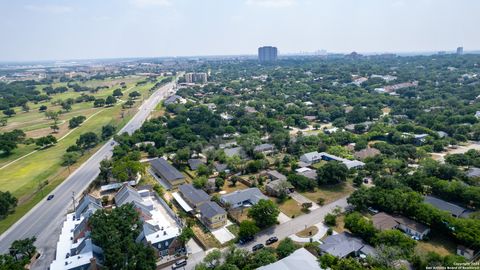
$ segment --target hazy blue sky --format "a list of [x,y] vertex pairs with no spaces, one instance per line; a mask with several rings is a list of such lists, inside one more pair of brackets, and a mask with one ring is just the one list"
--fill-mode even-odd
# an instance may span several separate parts
[[276,45],[281,53],[285,53],[323,49],[333,52],[379,52],[454,50],[458,46],[463,45],[466,50],[480,49],[480,1],[476,0],[74,0],[0,0],[0,61],[21,60],[43,60],[126,57],[255,54],[259,45]]

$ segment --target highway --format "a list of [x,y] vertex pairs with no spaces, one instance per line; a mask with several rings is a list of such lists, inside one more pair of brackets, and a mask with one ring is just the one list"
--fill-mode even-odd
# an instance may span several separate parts
[[[105,158],[111,157],[114,144],[111,138],[95,153],[65,180],[52,192],[55,196],[50,202],[45,199],[40,202],[10,228],[0,236],[0,254],[8,252],[8,249],[14,240],[35,236],[37,237],[36,246],[41,255],[37,261],[33,264],[32,269],[47,269],[54,258],[55,254],[56,246],[64,219],[67,212],[72,210],[73,203],[72,192],[75,192],[75,198],[77,202],[81,194],[98,175],[100,163]],[[120,134],[126,132],[131,134],[140,127],[148,117],[150,113],[162,99],[169,95],[169,92],[175,85],[174,81],[161,87],[157,90],[147,99],[143,103],[138,109],[138,111],[132,118],[118,133]]]

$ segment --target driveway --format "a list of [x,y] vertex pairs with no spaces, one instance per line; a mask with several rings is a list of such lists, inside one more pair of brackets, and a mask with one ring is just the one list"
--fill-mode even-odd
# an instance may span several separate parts
[[312,203],[312,207],[308,208],[312,211],[318,209],[320,206],[314,202],[302,195],[296,192],[294,192],[290,194],[291,198],[298,202],[299,204],[308,203]]
[[228,225],[232,224],[229,220],[227,224],[227,225],[221,228],[213,230],[211,230],[211,232],[218,241],[222,244],[223,244],[235,238],[235,237],[227,228]]
[[291,218],[287,216],[287,215],[282,212],[281,211],[277,219],[280,224],[286,223],[287,222],[291,220]]

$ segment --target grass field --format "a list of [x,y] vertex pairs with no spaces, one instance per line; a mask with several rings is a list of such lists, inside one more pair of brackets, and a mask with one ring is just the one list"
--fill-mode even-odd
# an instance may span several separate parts
[[[80,134],[91,131],[100,134],[102,126],[109,124],[113,124],[119,131],[135,113],[137,107],[141,104],[140,100],[144,99],[150,95],[149,89],[154,86],[154,82],[132,88],[131,91],[135,90],[140,92],[142,96],[133,108],[123,110],[120,101],[116,106],[95,110],[96,115],[87,120],[79,127],[71,132],[55,145],[55,146],[38,151],[0,170],[0,190],[5,191],[10,191],[13,195],[19,199],[19,204],[15,211],[15,213],[0,221],[0,233],[4,231],[66,178],[69,173],[67,168],[60,166],[62,157],[65,152],[66,148],[75,143]],[[30,152],[35,149],[35,145],[20,145],[19,149],[15,149],[12,155],[0,158],[0,167]],[[79,165],[95,152],[95,149],[84,155],[77,164]],[[47,180],[49,184],[40,191],[38,190],[39,184]]]
[[341,183],[343,184],[331,185],[327,185],[316,188],[314,192],[302,192],[301,194],[314,202],[317,202],[319,198],[323,198],[325,200],[324,204],[327,204],[350,194],[353,193],[354,189],[350,183]]
[[281,212],[282,212],[286,215],[291,218],[293,217],[297,217],[305,213],[303,211],[302,213],[301,207],[298,202],[291,198],[280,204],[278,203],[277,203]]

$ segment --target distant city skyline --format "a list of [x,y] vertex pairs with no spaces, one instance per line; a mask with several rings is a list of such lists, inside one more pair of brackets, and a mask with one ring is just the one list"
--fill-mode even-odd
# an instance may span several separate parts
[[480,17],[476,14],[480,8],[480,1],[466,0],[321,0],[233,0],[229,1],[213,0],[198,1],[190,0],[86,0],[82,1],[66,0],[20,0],[16,1],[0,0],[0,34],[2,38],[0,45],[0,62],[11,61],[26,61],[186,56],[256,55],[258,47],[269,45],[277,47],[280,55],[323,50],[334,53],[346,53],[354,51],[361,53],[402,53],[448,51],[455,52],[457,47],[463,47],[466,53],[480,49],[480,37],[476,28],[480,23]]

